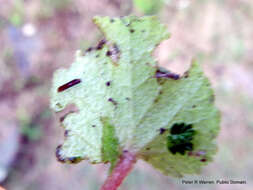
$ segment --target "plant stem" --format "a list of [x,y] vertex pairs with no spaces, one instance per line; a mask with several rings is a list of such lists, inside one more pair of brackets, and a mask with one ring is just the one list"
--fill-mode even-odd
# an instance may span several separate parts
[[100,190],[117,190],[117,189],[121,184],[125,178],[131,170],[136,162],[136,155],[127,151],[124,151],[115,167],[112,171],[112,172],[103,185]]

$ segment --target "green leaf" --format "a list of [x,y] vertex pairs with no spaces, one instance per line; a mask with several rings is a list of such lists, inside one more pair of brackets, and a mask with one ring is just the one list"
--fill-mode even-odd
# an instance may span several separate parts
[[109,118],[102,118],[101,121],[103,125],[103,129],[102,146],[102,152],[103,162],[110,162],[111,164],[111,171],[114,167],[116,163],[120,154],[118,148],[119,150],[118,144],[119,146],[118,140],[115,134],[115,130],[114,126],[111,125],[108,119]]
[[[136,135],[136,141],[142,142],[140,146],[144,146],[140,152],[142,158],[163,172],[164,174],[179,177],[184,174],[200,173],[201,166],[205,165],[212,160],[212,155],[216,153],[217,148],[214,139],[216,137],[219,130],[220,116],[218,111],[214,105],[214,94],[206,77],[204,77],[200,67],[195,61],[193,63],[189,71],[179,80],[167,80],[163,85],[162,93],[158,99],[157,103],[151,108],[146,118],[139,127],[138,133]],[[185,148],[182,154],[180,151],[181,147],[177,147],[179,151],[175,153],[170,150],[171,143],[177,144],[178,143],[188,143],[193,145]],[[173,127],[179,131],[183,127],[187,128],[182,133],[182,131],[175,136],[175,131],[173,134]],[[148,132],[150,129],[157,130],[157,136]],[[161,128],[165,132],[161,134]],[[190,129],[185,127],[191,125]],[[171,142],[173,138],[174,142]]]
[[213,103],[214,97],[208,81],[204,76],[200,67],[195,61],[190,69],[184,76],[180,77],[164,69],[158,67],[151,55],[153,50],[161,41],[170,37],[164,25],[160,24],[156,17],[141,17],[130,16],[121,18],[95,17],[94,22],[105,35],[105,40],[100,41],[96,47],[88,49],[83,56],[78,50],[74,63],[67,69],[59,69],[54,75],[51,96],[51,106],[56,112],[64,110],[68,104],[73,104],[78,108],[78,112],[68,114],[61,123],[67,132],[63,145],[57,148],[57,156],[60,161],[71,163],[75,163],[83,159],[89,159],[92,163],[109,162],[114,166],[122,151],[127,150],[136,154],[138,158],[142,158],[167,175],[180,176],[186,173],[194,173],[199,171],[200,167],[208,162],[217,149],[213,140],[217,134],[219,127],[219,114]]
[[145,14],[154,14],[158,12],[162,7],[164,3],[164,0],[133,0],[133,2],[136,8],[140,11]]

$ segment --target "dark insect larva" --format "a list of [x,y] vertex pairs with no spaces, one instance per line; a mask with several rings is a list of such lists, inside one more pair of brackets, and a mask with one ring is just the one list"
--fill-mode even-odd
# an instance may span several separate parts
[[57,91],[60,92],[61,92],[75,85],[80,83],[82,81],[79,79],[75,79],[59,87]]

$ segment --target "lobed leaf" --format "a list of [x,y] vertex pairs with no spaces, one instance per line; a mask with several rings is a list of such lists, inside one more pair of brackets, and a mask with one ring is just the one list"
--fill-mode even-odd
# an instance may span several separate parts
[[121,153],[125,150],[135,153],[138,157],[144,159],[167,175],[180,176],[186,173],[194,173],[199,171],[200,167],[212,159],[212,155],[216,152],[216,146],[213,141],[219,131],[219,113],[214,105],[214,95],[207,78],[203,74],[199,65],[194,61],[190,69],[181,77],[166,70],[158,67],[151,54],[155,47],[163,40],[168,38],[169,34],[164,25],[160,24],[156,17],[141,17],[130,16],[121,18],[95,17],[94,22],[105,35],[105,39],[99,42],[96,47],[88,49],[83,56],[78,50],[75,62],[67,69],[59,69],[54,75],[51,96],[51,106],[56,112],[64,110],[68,104],[74,104],[80,111],[68,114],[62,122],[63,127],[68,131],[67,136],[62,146],[57,148],[57,156],[60,161],[73,163],[78,162],[82,159],[89,159],[92,163],[109,162],[114,166]]

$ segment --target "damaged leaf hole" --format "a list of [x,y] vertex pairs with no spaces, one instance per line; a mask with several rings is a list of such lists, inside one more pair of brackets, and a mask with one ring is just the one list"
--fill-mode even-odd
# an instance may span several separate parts
[[184,155],[186,151],[192,151],[193,149],[193,145],[192,141],[195,134],[196,133],[191,124],[179,123],[181,124],[175,124],[171,127],[170,134],[167,138],[167,147],[169,151],[173,154],[180,153],[178,154]]

